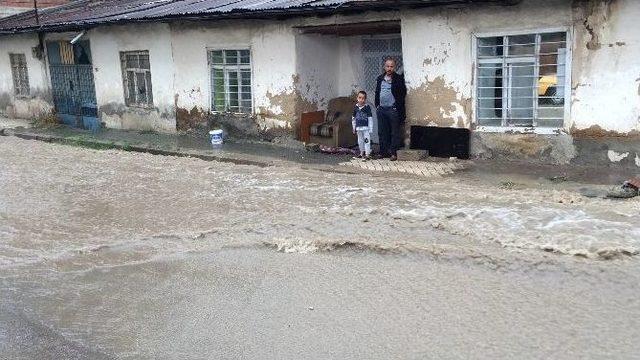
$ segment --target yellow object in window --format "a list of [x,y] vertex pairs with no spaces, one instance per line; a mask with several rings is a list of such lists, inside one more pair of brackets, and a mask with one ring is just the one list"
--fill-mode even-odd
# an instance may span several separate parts
[[555,75],[544,75],[539,79],[538,86],[538,95],[540,96],[544,96],[547,92],[550,87],[558,85],[557,84],[557,76]]

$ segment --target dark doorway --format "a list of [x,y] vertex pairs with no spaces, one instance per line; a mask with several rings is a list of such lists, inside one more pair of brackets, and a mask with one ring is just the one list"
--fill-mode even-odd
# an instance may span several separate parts
[[410,147],[412,149],[428,150],[430,156],[439,157],[456,157],[460,159],[469,159],[470,145],[470,133],[469,129],[435,127],[421,126],[411,126]]

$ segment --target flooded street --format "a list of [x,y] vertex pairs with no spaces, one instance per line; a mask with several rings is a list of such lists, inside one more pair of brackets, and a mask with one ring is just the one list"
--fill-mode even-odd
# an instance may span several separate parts
[[292,166],[257,167],[118,151],[100,151],[0,137],[0,359],[378,359],[473,358],[633,358],[640,352],[640,198],[624,201],[585,198],[572,191],[531,189],[512,190],[467,179],[464,173],[449,178],[421,180],[417,178],[324,172]]

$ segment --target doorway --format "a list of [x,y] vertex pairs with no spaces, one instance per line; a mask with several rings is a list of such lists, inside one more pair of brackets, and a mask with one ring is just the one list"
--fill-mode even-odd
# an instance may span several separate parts
[[[402,41],[400,34],[391,34],[387,35],[374,35],[362,38],[362,48],[364,90],[369,94],[368,101],[373,109],[375,109],[374,104],[375,99],[376,81],[377,77],[383,73],[384,62],[386,58],[391,57],[396,60],[398,73],[403,73]],[[371,141],[374,143],[379,143],[378,130],[378,124],[376,110],[373,113],[373,131],[371,135]]]
[[50,68],[53,101],[57,115],[60,121],[70,126],[94,130],[99,129],[100,125],[97,114],[97,107],[90,46],[89,41],[80,41],[74,44],[67,41],[48,41],[47,46],[47,51]]

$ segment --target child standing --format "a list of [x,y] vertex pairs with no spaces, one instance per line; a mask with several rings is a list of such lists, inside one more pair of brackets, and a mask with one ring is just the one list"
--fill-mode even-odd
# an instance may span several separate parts
[[367,94],[364,90],[357,93],[357,102],[353,109],[352,122],[353,133],[357,134],[359,150],[358,158],[363,158],[366,160],[370,159],[371,153],[371,133],[373,129],[373,120],[371,107],[366,102],[367,98]]

